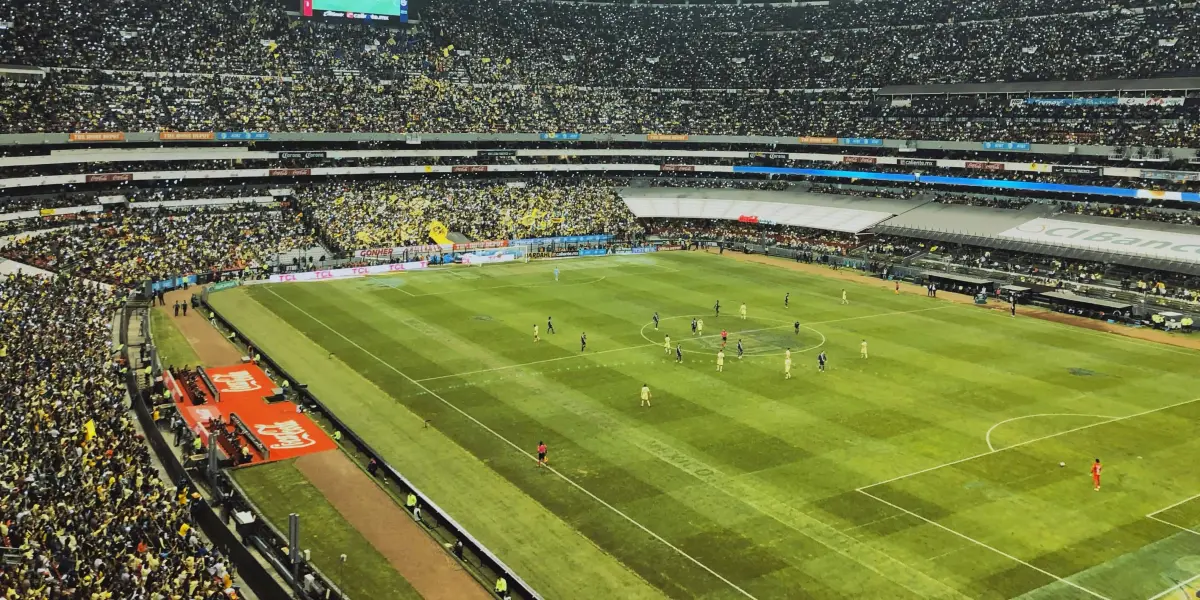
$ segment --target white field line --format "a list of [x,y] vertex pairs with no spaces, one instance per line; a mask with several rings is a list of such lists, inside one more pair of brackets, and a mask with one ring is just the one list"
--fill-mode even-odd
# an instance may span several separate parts
[[1152,516],[1166,511],[1188,502],[1195,499],[1200,498],[1200,494],[1198,494],[1182,500],[1168,506],[1155,511],[1147,515],[1147,517],[1152,517]]
[[[414,380],[418,382],[431,381],[530,366],[551,362],[580,358],[585,358],[596,355],[653,347],[663,348],[663,343],[648,343],[594,352],[590,352],[535,361],[445,375],[425,378]],[[804,327],[865,319],[916,313],[950,308],[955,305],[943,306],[904,311],[897,311],[807,323]],[[682,338],[675,341],[683,343],[705,339],[718,338],[719,334]],[[790,324],[776,326],[739,332],[739,334],[757,332],[792,327]]]
[[[384,366],[388,368],[466,418],[532,461],[537,462],[536,457],[469,414],[437,394],[335,329],[267,287],[267,290],[300,312],[352,345]],[[758,600],[756,597],[677,547],[612,505],[608,503],[557,470],[547,465],[545,468],[568,484],[580,491],[689,561],[723,582],[750,600]]]
[[985,452],[913,472],[858,488],[861,491],[946,467],[951,466],[996,453],[1003,452],[1041,441],[1084,430],[1101,425],[1117,422],[1189,404],[1200,401],[1200,397],[1120,417],[1109,419],[1021,442],[995,450]]
[[1148,518],[1158,522],[1175,528],[1195,535],[1200,536],[1200,531],[1195,530],[1157,517],[1152,515],[1147,515]]
[[867,492],[863,487],[857,491],[873,499],[961,538],[1041,573],[1058,581],[1066,584],[1101,600],[1112,600],[1107,597],[1047,571],[964,534],[943,525]]
[[1004,424],[1011,422],[1030,418],[1058,416],[1068,416],[1089,417],[1112,420],[1117,419],[1116,417],[1102,415],[1098,415],[1071,413],[1043,413],[1039,414],[1034,414],[1015,417],[1003,420],[993,425],[987,432],[985,436],[985,440],[988,446],[990,451],[996,451],[990,440],[990,437],[994,429]]
[[1156,595],[1147,600],[1158,600],[1174,592],[1181,591],[1186,599],[1188,593],[1180,588],[1183,588],[1192,582],[1200,579],[1200,573],[1184,581],[1179,583]]
[[456,290],[440,292],[413,294],[397,286],[394,288],[405,292],[414,297],[424,297],[454,294],[468,294],[481,291],[511,288],[533,288],[556,287],[563,287],[584,285],[596,283],[605,280],[608,276],[600,276],[602,277],[580,282],[536,284],[510,284],[477,288],[473,288],[466,290]]

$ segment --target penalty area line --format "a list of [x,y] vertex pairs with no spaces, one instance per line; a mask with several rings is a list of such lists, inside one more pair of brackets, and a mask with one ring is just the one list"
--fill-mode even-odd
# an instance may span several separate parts
[[[447,400],[420,383],[313,315],[272,290],[267,290],[306,316],[338,336],[378,362],[483,429],[527,458],[536,463],[538,459],[532,454]],[[547,465],[545,468],[571,486],[575,488],[608,509],[687,560],[729,586],[750,600],[758,600],[755,596],[666,540],[622,511],[602,499],[559,471]]]
[[1101,600],[1112,600],[1107,597],[1073,582],[1063,578],[1014,556],[948,527],[872,494],[862,488],[855,490],[866,496],[954,535],[1036,571],[1042,574],[1079,590]]

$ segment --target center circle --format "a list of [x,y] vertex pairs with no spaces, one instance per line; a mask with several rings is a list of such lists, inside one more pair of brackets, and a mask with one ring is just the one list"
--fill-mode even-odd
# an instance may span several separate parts
[[[773,326],[753,326],[739,331],[729,330],[727,354],[732,352],[735,357],[737,339],[743,339],[746,357],[750,357],[782,354],[787,348],[793,348],[792,353],[801,353],[818,349],[826,343],[826,338],[822,332],[811,327],[801,324],[800,329],[810,332],[797,335],[793,328],[794,321],[762,317],[745,319],[747,323],[781,323]],[[691,335],[690,327],[686,327],[681,337],[671,339],[673,343],[687,344],[693,352],[698,350],[711,351],[714,355],[720,347],[719,327],[717,333],[700,336]],[[660,324],[672,320],[711,317],[708,313],[660,318]],[[640,333],[645,341],[662,346],[663,340],[656,341],[647,336],[647,328],[654,327],[652,321],[642,326]],[[792,342],[798,339],[807,346],[795,347]],[[741,318],[731,317],[738,322],[742,322]],[[728,320],[722,322],[728,324]]]

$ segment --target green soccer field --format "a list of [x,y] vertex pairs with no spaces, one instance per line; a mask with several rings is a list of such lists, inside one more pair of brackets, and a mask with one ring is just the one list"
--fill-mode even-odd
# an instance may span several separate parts
[[[252,286],[213,294],[210,301],[421,488],[548,598],[908,598],[1153,599],[1186,597],[1173,587],[1200,576],[1200,387],[1196,385],[1197,353],[969,306],[704,254],[682,252],[439,270],[334,282]],[[715,355],[723,326],[731,332],[724,372],[717,372]],[[1094,457],[1104,460],[1103,490],[1093,491],[1088,470]],[[535,468],[534,452],[541,439],[549,446],[550,468]],[[663,350],[664,333],[683,345],[683,364]],[[784,379],[783,351],[792,348],[793,378]],[[653,391],[653,407],[638,406],[643,382]],[[705,319],[703,338],[689,332],[692,315]],[[816,353],[829,356],[827,373],[816,372]],[[735,340],[745,343],[747,357],[736,359]],[[650,320],[655,310],[664,318],[657,332]],[[748,319],[737,317],[740,302],[748,305]],[[865,338],[871,357],[858,357]],[[545,330],[550,315],[558,333]]]

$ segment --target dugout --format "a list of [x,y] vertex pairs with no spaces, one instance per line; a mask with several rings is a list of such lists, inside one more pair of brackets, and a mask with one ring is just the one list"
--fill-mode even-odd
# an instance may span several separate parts
[[1133,317],[1133,305],[1127,302],[1082,296],[1064,291],[1047,291],[1037,295],[1036,300],[1049,304],[1053,310],[1061,312],[1093,318],[1122,321]]
[[1010,302],[1014,300],[1020,304],[1026,304],[1032,301],[1034,291],[1032,288],[1010,284],[1001,286],[997,292],[998,296]]
[[980,292],[981,288],[990,293],[996,288],[996,280],[960,274],[932,271],[925,271],[922,275],[927,283],[935,283],[939,291],[947,291],[966,294],[974,296]]

